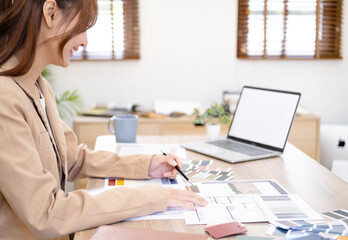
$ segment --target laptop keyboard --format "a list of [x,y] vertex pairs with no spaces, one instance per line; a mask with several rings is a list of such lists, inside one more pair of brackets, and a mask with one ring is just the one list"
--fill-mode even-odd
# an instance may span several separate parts
[[207,142],[207,143],[224,148],[250,156],[256,156],[268,154],[271,152],[263,150],[256,148],[255,148],[242,144],[235,142],[223,140],[221,140],[219,141]]

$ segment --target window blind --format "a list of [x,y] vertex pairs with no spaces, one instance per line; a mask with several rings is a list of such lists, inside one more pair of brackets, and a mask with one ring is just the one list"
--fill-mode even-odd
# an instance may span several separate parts
[[87,47],[82,48],[75,52],[74,55],[73,60],[111,60],[134,59],[140,59],[139,36],[138,5],[138,0],[98,0],[99,13],[98,14],[98,19],[94,27],[93,27],[87,31],[88,41]]
[[343,6],[342,0],[239,0],[238,11],[238,25],[237,58],[275,59],[304,58],[310,59],[333,58],[341,58],[341,31]]

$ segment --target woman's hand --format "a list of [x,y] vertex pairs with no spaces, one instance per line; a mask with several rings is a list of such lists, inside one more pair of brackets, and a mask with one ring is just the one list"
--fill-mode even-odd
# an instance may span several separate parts
[[182,167],[182,163],[178,157],[168,152],[167,156],[161,155],[155,155],[152,159],[149,167],[148,174],[149,177],[158,178],[169,178],[174,179],[176,176],[178,172],[175,168],[175,166]]
[[[156,178],[162,178],[164,177],[174,179],[178,172],[175,168],[175,166],[182,167],[182,164],[179,158],[172,154],[168,153],[167,156],[163,155],[155,155],[152,159],[149,167],[149,171],[148,176]],[[198,195],[190,191],[168,188],[169,194],[170,192],[170,197],[168,203],[168,207],[182,207],[187,208],[193,210],[197,209],[194,203],[201,206],[205,206],[209,203],[207,201]]]
[[198,208],[193,204],[196,204],[202,206],[206,206],[208,203],[205,199],[198,195],[190,191],[174,189],[172,188],[168,188],[170,195],[170,197],[168,203],[168,207],[182,207],[193,210],[195,210]]

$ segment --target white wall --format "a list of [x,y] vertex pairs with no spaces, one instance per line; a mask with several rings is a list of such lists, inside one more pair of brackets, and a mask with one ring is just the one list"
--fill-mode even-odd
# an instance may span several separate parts
[[[140,8],[141,36],[141,60],[89,62],[73,62],[68,69],[53,67],[56,94],[68,89],[78,89],[80,94],[84,97],[86,108],[94,101],[114,101],[120,106],[125,106],[132,101],[150,107],[154,98],[198,100],[204,105],[208,105],[212,100],[221,101],[223,90],[240,90],[242,85],[251,85],[297,91],[302,93],[302,104],[316,114],[322,116],[322,122],[328,123],[347,124],[348,120],[348,47],[343,48],[343,60],[285,60],[281,61],[243,60],[236,59],[237,7],[237,0],[139,0]],[[343,45],[347,44],[348,24],[348,0],[345,0],[343,39]]]

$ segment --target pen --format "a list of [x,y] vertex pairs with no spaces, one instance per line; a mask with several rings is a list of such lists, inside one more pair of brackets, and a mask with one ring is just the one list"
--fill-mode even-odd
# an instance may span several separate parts
[[[175,168],[186,180],[187,181],[193,186],[194,186],[187,176],[183,173],[181,169],[176,165]],[[161,151],[164,156],[168,156],[165,152]]]

